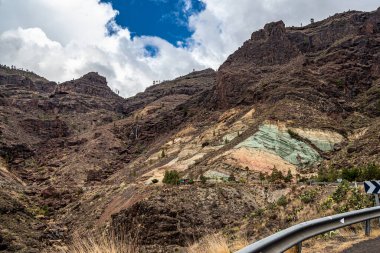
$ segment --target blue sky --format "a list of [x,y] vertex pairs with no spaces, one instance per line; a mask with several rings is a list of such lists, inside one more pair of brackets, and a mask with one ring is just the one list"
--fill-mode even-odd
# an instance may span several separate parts
[[164,39],[177,47],[177,42],[185,42],[193,33],[188,26],[188,18],[192,15],[198,13],[205,9],[205,4],[198,0],[132,0],[102,0],[102,2],[108,2],[112,4],[113,8],[119,11],[119,13],[116,17],[117,24],[128,29],[131,33],[132,37],[139,36],[156,36]]

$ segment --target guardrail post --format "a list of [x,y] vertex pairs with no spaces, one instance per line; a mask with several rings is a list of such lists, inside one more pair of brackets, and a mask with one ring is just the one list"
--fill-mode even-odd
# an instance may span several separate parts
[[366,220],[365,223],[365,234],[366,236],[370,236],[371,231],[370,220]]
[[301,253],[302,251],[302,242],[299,242],[297,245],[297,253]]
[[[380,206],[379,194],[376,194],[375,196],[375,200],[376,206]],[[379,219],[379,226],[380,224],[380,217]]]

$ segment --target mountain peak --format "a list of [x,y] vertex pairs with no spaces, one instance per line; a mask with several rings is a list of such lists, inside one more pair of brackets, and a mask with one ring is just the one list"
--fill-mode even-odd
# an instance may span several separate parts
[[119,97],[108,87],[106,78],[100,75],[96,72],[90,72],[77,79],[70,81],[65,82],[59,85],[57,91],[61,92],[78,93],[84,94],[92,96],[107,98],[112,98]]
[[98,72],[90,72],[84,75],[80,78],[77,80],[88,81],[93,82],[93,84],[98,85],[108,86],[107,85],[107,81],[105,77],[98,74]]

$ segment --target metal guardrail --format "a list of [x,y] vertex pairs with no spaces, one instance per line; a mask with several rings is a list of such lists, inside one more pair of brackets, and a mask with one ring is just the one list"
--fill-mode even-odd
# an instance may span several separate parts
[[377,207],[368,208],[335,215],[317,219],[301,223],[281,231],[268,237],[254,243],[234,253],[278,253],[283,252],[297,245],[299,246],[297,251],[301,252],[301,247],[303,241],[315,236],[337,229],[362,222],[365,222],[365,231],[366,235],[370,235],[370,220],[380,217],[380,206],[375,206]]

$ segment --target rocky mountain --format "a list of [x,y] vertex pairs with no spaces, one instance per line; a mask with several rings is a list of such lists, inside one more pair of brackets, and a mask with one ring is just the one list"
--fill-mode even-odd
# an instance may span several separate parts
[[[306,186],[297,182],[315,177],[318,171],[327,168],[342,169],[380,162],[380,24],[380,9],[369,13],[352,11],[335,15],[325,20],[302,27],[286,27],[282,21],[271,23],[255,33],[215,71],[209,69],[197,72],[155,85],[128,99],[121,98],[110,89],[105,78],[93,72],[75,80],[57,84],[32,73],[2,66],[0,74],[0,252],[54,252],[70,243],[74,234],[84,235],[102,229],[136,235],[141,246],[146,252],[171,252],[182,248],[208,233],[221,231],[233,237],[243,233],[250,240],[260,238],[296,222],[321,214],[320,203],[335,189],[330,187]],[[165,171],[176,170],[182,179],[192,179],[195,183],[169,186],[162,183]],[[279,172],[293,175],[284,183],[263,184],[263,175],[274,175]],[[313,201],[304,201],[304,191],[313,193]],[[290,204],[274,206],[283,197],[289,200]]]

